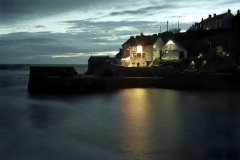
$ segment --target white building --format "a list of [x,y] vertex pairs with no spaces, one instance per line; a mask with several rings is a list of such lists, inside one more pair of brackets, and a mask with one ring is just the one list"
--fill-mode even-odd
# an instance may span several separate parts
[[141,33],[141,35],[139,36],[133,37],[133,36],[125,42],[122,46],[122,55],[123,53],[122,64],[123,66],[132,67],[145,67],[149,66],[151,62],[157,58],[159,58],[163,47],[164,43],[160,36],[160,35],[155,34],[146,36]]
[[187,51],[183,46],[176,42],[172,40],[169,40],[162,48],[162,54],[161,58],[165,60],[179,60],[177,59],[187,58]]

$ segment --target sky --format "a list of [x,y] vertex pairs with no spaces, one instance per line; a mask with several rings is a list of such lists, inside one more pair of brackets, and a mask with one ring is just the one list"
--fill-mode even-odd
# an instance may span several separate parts
[[202,18],[207,18],[209,14],[219,14],[226,13],[229,8],[234,16],[240,8],[240,0],[218,0],[214,1],[206,0],[140,0],[136,1],[128,0],[0,0],[0,64],[86,64],[88,59],[92,55],[106,55],[113,56],[117,54],[119,49],[124,42],[131,36],[135,36],[143,32],[144,35],[148,35],[166,31],[166,22],[169,21],[169,29],[178,27],[178,21],[182,32],[186,31],[193,23],[200,22]]

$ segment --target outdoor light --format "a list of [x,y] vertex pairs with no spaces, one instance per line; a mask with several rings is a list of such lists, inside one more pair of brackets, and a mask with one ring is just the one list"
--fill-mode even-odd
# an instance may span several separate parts
[[142,48],[143,50],[142,46],[137,46],[137,53],[142,53]]
[[172,40],[169,40],[168,44],[170,48],[169,50],[171,51],[172,49],[172,45],[174,44]]
[[171,40],[169,40],[169,45],[173,45],[173,41]]

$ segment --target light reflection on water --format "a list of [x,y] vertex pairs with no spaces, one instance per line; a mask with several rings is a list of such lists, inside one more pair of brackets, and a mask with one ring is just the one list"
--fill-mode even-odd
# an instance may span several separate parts
[[[150,106],[148,99],[147,90],[143,89],[136,89],[132,90],[130,89],[126,89],[121,91],[121,106],[120,115],[121,121],[120,119],[121,124],[120,135],[120,140],[122,144],[122,148],[127,152],[129,152],[134,153],[135,157],[137,155],[144,155],[144,153],[149,153],[150,151],[150,139],[151,141],[150,133],[152,129],[152,125],[151,125],[149,112]],[[132,158],[134,157],[129,156]]]
[[49,95],[45,94],[31,95],[27,94],[26,76],[19,79],[19,75],[10,74],[5,71],[0,76],[1,95],[0,98],[0,159],[81,159],[167,159],[197,160],[205,159],[210,160],[215,159],[219,160],[224,159],[240,159],[240,91],[183,91],[163,89],[142,89],[138,88],[134,89],[123,89],[118,91],[106,93],[81,94],[69,95]]

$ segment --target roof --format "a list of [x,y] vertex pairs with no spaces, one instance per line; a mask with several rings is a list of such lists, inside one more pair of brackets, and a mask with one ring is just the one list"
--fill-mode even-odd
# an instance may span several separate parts
[[215,20],[224,18],[226,15],[231,14],[233,16],[230,12],[226,12],[228,13],[225,13],[213,16],[214,17],[208,17],[208,18],[203,20],[202,22],[205,22]]
[[212,17],[211,20],[221,19],[227,15],[229,14],[227,13],[222,13],[224,14],[217,15]]
[[127,44],[131,45],[129,46],[145,45],[152,45],[158,40],[159,36],[159,35],[156,34],[152,35],[148,35],[146,36],[142,34],[139,36],[133,37],[133,36],[129,39],[122,45]]

